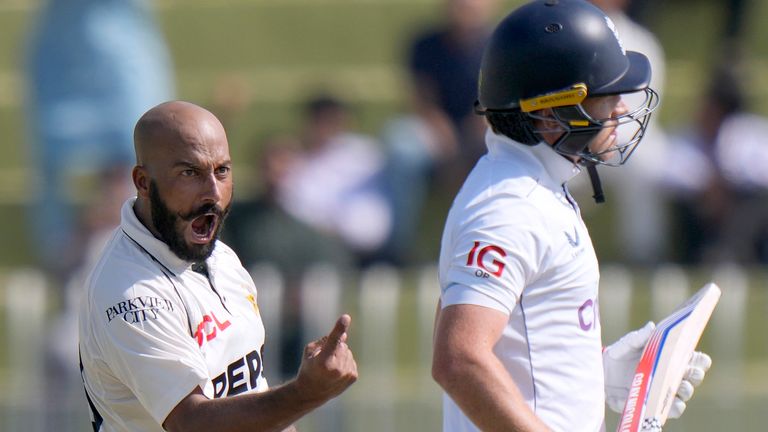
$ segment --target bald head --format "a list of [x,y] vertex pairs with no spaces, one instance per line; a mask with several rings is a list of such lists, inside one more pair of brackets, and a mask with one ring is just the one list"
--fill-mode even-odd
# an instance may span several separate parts
[[223,126],[211,112],[188,102],[174,101],[161,104],[151,109],[140,118],[135,127],[134,138],[137,161],[132,173],[133,181],[138,193],[133,209],[140,221],[159,239],[165,242],[178,257],[188,261],[198,261],[206,259],[211,252],[223,220],[231,204],[233,187],[228,143]]
[[152,165],[159,154],[176,153],[183,153],[186,147],[205,147],[213,143],[226,143],[226,135],[223,127],[219,120],[210,112],[199,106],[185,101],[173,101],[163,103],[152,108],[139,119],[134,130],[134,145],[136,154],[137,164],[141,166]]

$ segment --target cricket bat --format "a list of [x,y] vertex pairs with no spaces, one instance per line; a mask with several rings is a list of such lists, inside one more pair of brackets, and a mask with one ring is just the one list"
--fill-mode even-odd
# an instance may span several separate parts
[[635,372],[627,400],[620,418],[617,432],[660,432],[666,421],[675,396],[696,346],[721,295],[721,289],[714,283],[708,283],[657,325],[645,347]]

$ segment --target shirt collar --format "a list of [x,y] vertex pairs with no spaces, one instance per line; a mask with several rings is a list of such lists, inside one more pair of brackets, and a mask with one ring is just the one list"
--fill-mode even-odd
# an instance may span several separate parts
[[566,183],[581,172],[581,168],[576,164],[555,151],[552,146],[544,142],[531,146],[520,143],[505,136],[496,134],[489,128],[486,135],[486,140],[490,155],[498,157],[511,157],[520,160],[529,165],[540,167],[547,174],[546,178],[538,178],[538,180],[553,190],[559,190]]
[[134,211],[134,205],[136,196],[127,200],[123,205],[121,211],[121,228],[126,234],[148,253],[174,274],[178,275],[191,268],[193,263],[182,259],[172,252],[166,243],[155,237],[143,223],[139,220]]

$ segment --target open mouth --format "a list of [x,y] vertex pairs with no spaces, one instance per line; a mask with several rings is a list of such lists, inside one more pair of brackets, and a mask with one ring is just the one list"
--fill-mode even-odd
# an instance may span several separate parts
[[212,213],[208,213],[197,217],[192,220],[190,225],[193,243],[198,243],[202,244],[209,243],[213,238],[218,218],[218,216]]

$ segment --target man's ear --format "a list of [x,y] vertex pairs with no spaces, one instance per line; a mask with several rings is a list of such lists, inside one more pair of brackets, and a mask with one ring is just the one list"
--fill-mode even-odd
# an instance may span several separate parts
[[135,187],[136,187],[138,196],[145,198],[149,197],[149,190],[151,179],[147,170],[144,166],[137,165],[133,168],[132,173],[132,179]]

